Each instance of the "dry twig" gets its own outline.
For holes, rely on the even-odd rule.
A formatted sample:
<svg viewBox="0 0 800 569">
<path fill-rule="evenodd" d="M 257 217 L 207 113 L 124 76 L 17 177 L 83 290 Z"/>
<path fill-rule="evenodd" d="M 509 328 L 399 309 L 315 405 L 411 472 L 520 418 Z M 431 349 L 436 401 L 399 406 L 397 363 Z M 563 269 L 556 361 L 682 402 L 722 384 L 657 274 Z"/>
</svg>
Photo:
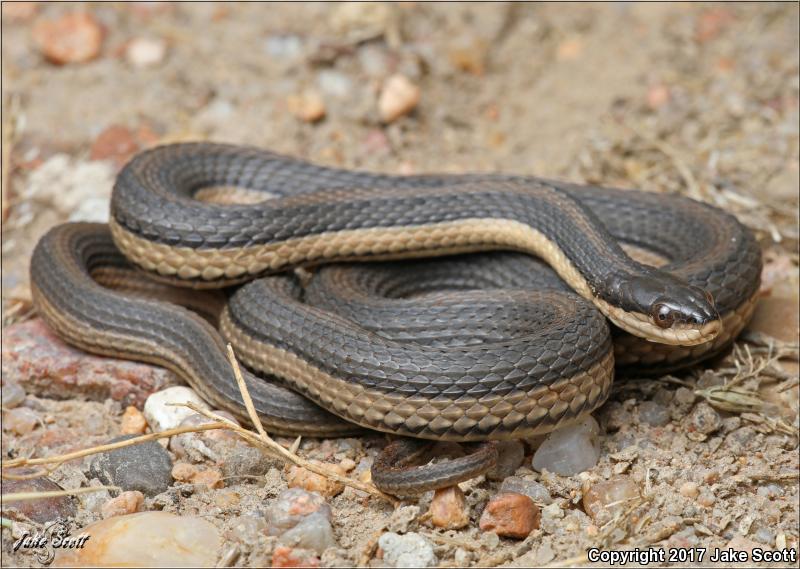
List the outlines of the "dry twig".
<svg viewBox="0 0 800 569">
<path fill-rule="evenodd" d="M 225 423 L 228 428 L 255 446 L 273 455 L 334 481 L 351 487 L 387 501 L 393 505 L 397 504 L 399 500 L 382 492 L 373 486 L 342 475 L 330 469 L 303 458 L 276 442 L 266 433 L 254 407 L 237 360 L 230 344 L 228 344 L 228 354 L 239 389 L 251 420 L 259 433 L 254 433 L 218 415 L 189 403 L 183 405 L 213 420 Z"/>
<path fill-rule="evenodd" d="M 0 501 L 4 504 L 41 499 L 74 495 L 95 492 L 104 490 L 115 491 L 121 490 L 121 488 L 114 486 L 93 486 L 74 489 L 68 489 L 57 491 L 31 492 L 24 492 L 4 494 L 0 497 Z"/>
<path fill-rule="evenodd" d="M 24 457 L 2 462 L 2 469 L 16 468 L 25 466 L 51 464 L 60 464 L 68 461 L 141 443 L 185 433 L 212 430 L 224 428 L 230 428 L 228 424 L 217 422 L 207 424 L 171 429 L 156 433 L 148 434 L 118 442 L 101 445 L 64 454 L 40 458 L 28 458 Z M 7 472 L 2 472 L 3 479 L 7 477 Z"/>
</svg>

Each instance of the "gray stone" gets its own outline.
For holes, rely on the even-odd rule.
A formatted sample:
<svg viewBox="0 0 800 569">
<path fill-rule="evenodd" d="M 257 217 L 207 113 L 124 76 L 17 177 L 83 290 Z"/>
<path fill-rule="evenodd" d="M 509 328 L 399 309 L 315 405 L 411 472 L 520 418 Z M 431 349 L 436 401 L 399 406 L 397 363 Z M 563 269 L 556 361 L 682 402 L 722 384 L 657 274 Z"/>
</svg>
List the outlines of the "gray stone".
<svg viewBox="0 0 800 569">
<path fill-rule="evenodd" d="M 589 469 L 596 465 L 600 455 L 600 431 L 597 422 L 590 416 L 577 423 L 557 430 L 551 433 L 541 445 L 534 455 L 532 463 L 534 470 L 539 471 L 545 470 L 564 476 L 571 476 Z"/>
<path fill-rule="evenodd" d="M 515 440 L 509 441 L 501 441 L 497 444 L 498 458 L 496 465 L 486 474 L 487 478 L 491 480 L 503 480 L 512 475 L 522 463 L 524 459 L 525 451 L 524 446 L 521 441 Z"/>
<path fill-rule="evenodd" d="M 661 404 L 654 401 L 643 401 L 639 407 L 639 418 L 640 422 L 653 426 L 663 426 L 669 423 L 671 416 L 668 408 Z"/>
<path fill-rule="evenodd" d="M 298 488 L 293 488 L 284 491 L 270 504 L 266 511 L 267 531 L 268 535 L 281 535 L 298 525 L 306 517 L 317 513 L 330 522 L 332 514 L 331 509 L 323 497 L 318 494 Z"/>
<path fill-rule="evenodd" d="M 421 535 L 413 532 L 402 536 L 391 532 L 382 534 L 378 543 L 383 552 L 383 560 L 389 567 L 431 567 L 436 565 L 438 561 L 434 553 L 432 545 Z"/>
<path fill-rule="evenodd" d="M 11 409 L 19 406 L 25 401 L 26 394 L 23 388 L 16 382 L 9 381 L 2 384 L 2 407 L 5 409 Z"/>
<path fill-rule="evenodd" d="M 690 425 L 694 431 L 706 435 L 713 433 L 721 427 L 721 417 L 708 403 L 700 402 L 693 409 L 689 418 Z"/>
<path fill-rule="evenodd" d="M 279 543 L 293 547 L 313 550 L 320 556 L 327 548 L 336 546 L 336 544 L 331 523 L 325 515 L 319 512 L 315 512 L 307 516 L 291 529 L 282 534 L 279 538 Z"/>
<path fill-rule="evenodd" d="M 169 453 L 156 441 L 151 441 L 118 449 L 98 455 L 90 464 L 90 474 L 99 479 L 105 484 L 118 486 L 125 490 L 137 490 L 150 498 L 168 489 L 172 482 L 171 472 L 172 464 Z M 125 435 L 111 440 L 110 444 L 135 437 L 135 435 Z"/>
<path fill-rule="evenodd" d="M 538 482 L 533 480 L 529 480 L 521 477 L 508 477 L 502 483 L 500 489 L 500 493 L 513 493 L 525 495 L 529 497 L 536 503 L 542 505 L 546 505 L 552 503 L 552 498 L 549 492 L 545 486 Z"/>
</svg>

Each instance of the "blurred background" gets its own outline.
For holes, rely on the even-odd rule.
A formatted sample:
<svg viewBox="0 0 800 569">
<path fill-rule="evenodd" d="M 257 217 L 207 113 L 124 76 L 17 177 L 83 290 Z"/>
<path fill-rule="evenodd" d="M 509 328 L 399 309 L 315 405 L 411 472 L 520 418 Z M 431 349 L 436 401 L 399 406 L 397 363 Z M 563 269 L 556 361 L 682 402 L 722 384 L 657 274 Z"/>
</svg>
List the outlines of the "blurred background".
<svg viewBox="0 0 800 569">
<path fill-rule="evenodd" d="M 267 4 L 138 2 L 128 3 L 15 3 L 3 3 L 3 289 L 23 283 L 31 247 L 46 228 L 67 218 L 104 220 L 115 171 L 137 150 L 165 141 L 206 139 L 256 145 L 331 165 L 401 173 L 499 170 L 660 191 L 679 191 L 742 213 L 745 222 L 795 252 L 797 240 L 798 142 L 798 8 L 796 4 L 432 4 L 414 3 Z"/>
</svg>

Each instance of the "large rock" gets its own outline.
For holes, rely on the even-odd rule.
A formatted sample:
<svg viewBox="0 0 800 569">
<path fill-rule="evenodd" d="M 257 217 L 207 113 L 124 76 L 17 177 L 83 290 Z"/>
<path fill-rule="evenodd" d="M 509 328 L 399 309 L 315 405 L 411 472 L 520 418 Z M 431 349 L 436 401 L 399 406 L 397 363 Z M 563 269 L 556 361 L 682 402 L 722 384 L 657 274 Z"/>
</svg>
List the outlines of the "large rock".
<svg viewBox="0 0 800 569">
<path fill-rule="evenodd" d="M 150 394 L 176 382 L 175 376 L 165 369 L 137 362 L 95 356 L 69 346 L 49 330 L 43 320 L 39 318 L 5 327 L 2 342 L 2 380 L 15 382 L 22 386 L 27 393 L 47 398 L 60 399 L 83 398 L 100 401 L 110 398 L 119 401 L 124 405 L 142 406 Z"/>
<path fill-rule="evenodd" d="M 79 532 L 90 536 L 82 549 L 57 549 L 55 566 L 68 567 L 179 567 L 214 567 L 222 540 L 216 526 L 198 517 L 183 517 L 164 512 L 145 512 L 110 518 L 85 527 Z"/>
</svg>

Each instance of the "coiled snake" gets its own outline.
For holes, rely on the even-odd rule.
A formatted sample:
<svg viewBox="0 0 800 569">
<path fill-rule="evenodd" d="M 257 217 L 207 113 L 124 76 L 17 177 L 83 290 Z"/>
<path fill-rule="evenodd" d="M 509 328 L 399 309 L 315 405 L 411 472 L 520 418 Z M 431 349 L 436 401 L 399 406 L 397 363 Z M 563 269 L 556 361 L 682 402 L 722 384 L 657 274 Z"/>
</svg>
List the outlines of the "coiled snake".
<svg viewBox="0 0 800 569">
<path fill-rule="evenodd" d="M 39 242 L 31 262 L 32 291 L 37 310 L 64 340 L 92 352 L 158 363 L 175 371 L 211 403 L 244 417 L 244 409 L 223 349 L 227 339 L 246 366 L 271 381 L 247 373 L 246 382 L 266 429 L 274 433 L 337 437 L 361 427 L 422 439 L 471 442 L 523 438 L 547 431 L 590 413 L 606 399 L 616 367 L 643 373 L 680 368 L 716 354 L 732 341 L 752 314 L 759 283 L 761 254 L 753 235 L 730 215 L 707 205 L 677 196 L 580 186 L 528 177 L 495 174 L 392 176 L 328 168 L 252 148 L 205 143 L 160 146 L 137 155 L 120 173 L 113 191 L 110 224 L 67 224 L 55 228 Z M 481 471 L 495 457 L 493 446 L 482 444 L 477 453 L 452 462 L 406 472 L 397 445 L 376 463 L 375 482 L 387 491 L 404 492 L 448 484 Z M 237 289 L 215 290 L 250 281 Z"/>
</svg>

